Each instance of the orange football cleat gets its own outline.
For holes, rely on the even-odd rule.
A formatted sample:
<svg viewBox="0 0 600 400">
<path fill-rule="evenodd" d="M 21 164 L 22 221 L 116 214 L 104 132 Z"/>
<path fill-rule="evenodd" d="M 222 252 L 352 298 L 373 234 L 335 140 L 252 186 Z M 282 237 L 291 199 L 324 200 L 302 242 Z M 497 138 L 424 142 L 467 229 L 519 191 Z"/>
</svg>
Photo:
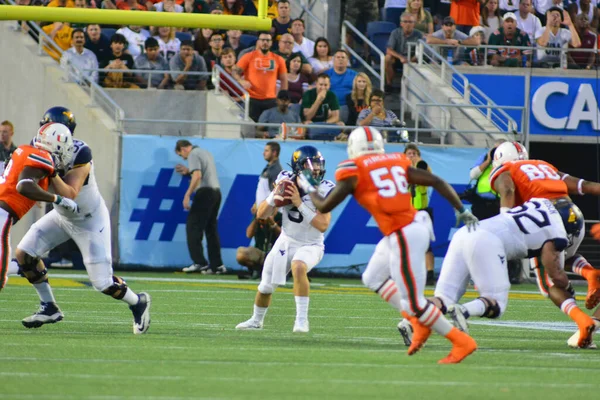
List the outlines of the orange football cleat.
<svg viewBox="0 0 600 400">
<path fill-rule="evenodd" d="M 446 337 L 453 343 L 453 348 L 447 357 L 438 361 L 438 364 L 454 364 L 459 363 L 472 353 L 477 349 L 477 345 L 474 339 L 467 334 L 454 327 Z"/>
<path fill-rule="evenodd" d="M 588 309 L 592 309 L 600 303 L 600 270 L 595 270 L 591 272 L 588 272 L 588 276 L 586 276 L 588 283 L 588 290 L 585 302 L 585 307 Z"/>
<path fill-rule="evenodd" d="M 416 316 L 411 316 L 403 311 L 402 316 L 410 321 L 413 328 L 413 333 L 412 342 L 408 350 L 408 356 L 413 355 L 419 351 L 423 346 L 431 334 L 431 329 L 427 327 L 420 322 Z"/>
</svg>

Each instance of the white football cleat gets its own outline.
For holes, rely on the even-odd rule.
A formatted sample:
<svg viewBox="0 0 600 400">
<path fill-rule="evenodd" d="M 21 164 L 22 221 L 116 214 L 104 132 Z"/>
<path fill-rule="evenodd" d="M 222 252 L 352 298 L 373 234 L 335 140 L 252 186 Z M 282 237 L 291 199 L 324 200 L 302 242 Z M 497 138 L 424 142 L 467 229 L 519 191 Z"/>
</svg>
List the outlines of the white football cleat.
<svg viewBox="0 0 600 400">
<path fill-rule="evenodd" d="M 303 320 L 305 321 L 300 322 L 297 320 L 296 320 L 294 325 L 293 332 L 296 333 L 308 333 L 309 331 L 309 324 L 308 320 Z"/>
<path fill-rule="evenodd" d="M 263 329 L 263 322 L 261 322 L 257 321 L 252 318 L 248 320 L 239 324 L 235 327 L 235 329 L 240 330 L 259 330 Z"/>
<path fill-rule="evenodd" d="M 573 348 L 580 348 L 578 345 L 579 338 L 580 334 L 578 329 L 568 340 L 567 343 L 568 347 Z M 597 349 L 597 345 L 591 341 L 589 345 L 585 347 L 580 347 L 583 349 Z M 593 318 L 592 318 L 596 327 L 596 331 L 600 329 L 600 320 Z"/>
<path fill-rule="evenodd" d="M 402 337 L 405 346 L 409 347 L 412 344 L 413 328 L 409 320 L 405 319 L 402 319 L 398 324 L 397 326 L 398 330 Z"/>
<path fill-rule="evenodd" d="M 469 332 L 468 324 L 467 319 L 469 315 L 465 307 L 459 304 L 455 304 L 449 306 L 447 310 L 448 315 L 450 316 L 453 321 L 453 325 L 458 329 L 463 332 L 468 334 Z"/>
<path fill-rule="evenodd" d="M 150 325 L 151 321 L 150 314 L 151 298 L 149 294 L 144 292 L 138 293 L 139 299 L 138 304 L 129 307 L 134 317 L 133 329 L 133 333 L 137 335 L 145 333 L 148 329 Z"/>
</svg>

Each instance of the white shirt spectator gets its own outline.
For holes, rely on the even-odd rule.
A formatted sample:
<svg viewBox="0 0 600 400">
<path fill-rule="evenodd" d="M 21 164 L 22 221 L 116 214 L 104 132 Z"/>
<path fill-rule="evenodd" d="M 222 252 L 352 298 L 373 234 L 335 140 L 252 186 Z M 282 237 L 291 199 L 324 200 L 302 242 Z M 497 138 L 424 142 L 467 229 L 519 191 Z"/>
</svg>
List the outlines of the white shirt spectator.
<svg viewBox="0 0 600 400">
<path fill-rule="evenodd" d="M 128 42 L 128 46 L 126 50 L 129 52 L 134 59 L 138 56 L 144 52 L 144 48 L 145 40 L 150 37 L 150 33 L 146 30 L 142 29 L 139 33 L 133 31 L 128 27 L 117 29 L 116 33 L 120 33 L 126 38 Z"/>
<path fill-rule="evenodd" d="M 571 40 L 571 33 L 568 29 L 560 28 L 555 36 L 551 30 L 549 41 L 545 48 L 566 48 Z M 554 51 L 549 49 L 542 49 L 537 51 L 537 59 L 539 62 L 560 63 L 561 52 L 557 50 Z M 545 28 L 543 27 L 536 31 L 535 38 L 536 40 L 542 36 L 544 32 Z"/>
<path fill-rule="evenodd" d="M 159 2 L 159 3 L 154 4 L 155 11 L 159 12 L 163 12 L 164 10 L 164 6 L 163 2 Z M 184 11 L 184 7 L 180 5 L 176 4 L 174 6 L 174 12 L 179 13 L 183 12 Z"/>
<path fill-rule="evenodd" d="M 65 69 L 68 65 L 72 65 L 77 68 L 77 72 L 75 74 L 75 79 L 78 83 L 81 82 L 81 74 L 89 76 L 94 82 L 98 83 L 98 61 L 96 55 L 90 50 L 84 47 L 82 53 L 78 53 L 74 47 L 71 47 L 63 53 L 60 62 L 62 68 Z M 88 71 L 83 73 L 83 69 L 92 69 L 97 70 L 92 72 Z"/>
<path fill-rule="evenodd" d="M 160 54 L 168 61 L 176 54 L 180 51 L 181 41 L 177 38 L 175 38 L 166 43 L 158 36 L 153 37 L 158 41 Z"/>
<path fill-rule="evenodd" d="M 499 29 L 502 26 L 501 21 L 502 23 L 501 18 L 498 17 L 494 15 L 488 17 L 487 22 L 488 26 L 484 26 L 482 22 L 482 17 L 480 17 L 480 25 L 484 28 L 484 32 L 486 40 L 486 43 L 489 42 L 489 39 L 492 33 Z"/>
<path fill-rule="evenodd" d="M 528 13 L 526 19 L 522 19 L 519 12 L 515 13 L 517 20 L 517 27 L 522 31 L 528 34 L 532 44 L 535 42 L 535 35 L 542 27 L 541 23 L 538 17 L 532 14 L 533 13 Z"/>
<path fill-rule="evenodd" d="M 313 56 L 314 52 L 315 42 L 305 37 L 304 36 L 301 44 L 294 42 L 293 52 L 301 52 L 307 59 Z"/>
<path fill-rule="evenodd" d="M 519 0 L 499 0 L 499 4 L 498 6 L 500 10 L 511 11 L 513 11 L 518 10 L 519 6 Z M 552 0 L 549 1 L 552 2 Z"/>
<path fill-rule="evenodd" d="M 311 56 L 308 60 L 313 69 L 313 73 L 318 74 L 325 71 L 330 69 L 333 68 L 333 57 L 331 60 L 327 61 L 321 61 Z"/>
</svg>

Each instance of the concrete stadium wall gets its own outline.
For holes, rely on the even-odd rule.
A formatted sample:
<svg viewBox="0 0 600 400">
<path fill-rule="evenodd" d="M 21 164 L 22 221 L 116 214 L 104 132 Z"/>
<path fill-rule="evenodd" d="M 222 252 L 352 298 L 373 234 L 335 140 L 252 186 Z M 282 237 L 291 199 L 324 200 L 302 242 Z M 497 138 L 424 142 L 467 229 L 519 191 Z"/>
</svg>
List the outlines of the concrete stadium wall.
<svg viewBox="0 0 600 400">
<path fill-rule="evenodd" d="M 0 120 L 8 119 L 14 123 L 15 127 L 14 141 L 16 145 L 29 143 L 39 127 L 39 121 L 46 109 L 56 105 L 66 106 L 73 111 L 77 119 L 76 137 L 88 143 L 93 150 L 96 177 L 102 194 L 110 210 L 113 223 L 113 231 L 117 229 L 118 205 L 118 178 L 120 138 L 113 121 L 101 109 L 90 104 L 90 97 L 80 87 L 73 83 L 65 83 L 62 79 L 62 72 L 57 63 L 48 56 L 38 56 L 37 44 L 27 34 L 12 30 L 16 22 L 4 21 L 0 24 L 0 86 L 2 93 L 0 97 Z M 32 223 L 43 215 L 43 210 L 35 207 L 12 230 L 12 243 L 13 249 Z"/>
</svg>

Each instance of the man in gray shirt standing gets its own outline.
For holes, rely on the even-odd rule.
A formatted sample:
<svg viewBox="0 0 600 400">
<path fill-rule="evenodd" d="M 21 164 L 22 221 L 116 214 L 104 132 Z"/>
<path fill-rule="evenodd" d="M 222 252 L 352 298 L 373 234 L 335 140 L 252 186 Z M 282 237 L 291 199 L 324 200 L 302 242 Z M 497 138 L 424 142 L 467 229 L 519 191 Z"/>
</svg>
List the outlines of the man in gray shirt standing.
<svg viewBox="0 0 600 400">
<path fill-rule="evenodd" d="M 200 272 L 204 274 L 223 274 L 227 271 L 222 261 L 219 235 L 217 225 L 217 217 L 221 202 L 221 193 L 214 160 L 211 153 L 197 146 L 193 146 L 188 140 L 178 140 L 175 149 L 177 155 L 188 161 L 188 167 L 178 164 L 175 169 L 179 173 L 183 175 L 190 175 L 191 179 L 189 186 L 183 200 L 183 206 L 189 213 L 186 224 L 188 250 L 193 261 L 192 265 L 183 269 L 183 272 Z M 202 242 L 204 232 L 206 234 L 209 263 L 204 256 Z M 195 192 L 194 200 L 190 203 L 190 197 Z"/>
<path fill-rule="evenodd" d="M 391 34 L 387 44 L 385 60 L 387 93 L 390 91 L 393 82 L 396 70 L 402 71 L 403 65 L 411 60 L 408 59 L 408 43 L 414 43 L 423 38 L 423 34 L 419 31 L 415 29 L 416 18 L 412 13 L 404 12 L 401 16 L 400 22 L 401 27 L 394 30 Z M 416 61 L 415 52 L 413 47 L 412 61 Z"/>
</svg>

